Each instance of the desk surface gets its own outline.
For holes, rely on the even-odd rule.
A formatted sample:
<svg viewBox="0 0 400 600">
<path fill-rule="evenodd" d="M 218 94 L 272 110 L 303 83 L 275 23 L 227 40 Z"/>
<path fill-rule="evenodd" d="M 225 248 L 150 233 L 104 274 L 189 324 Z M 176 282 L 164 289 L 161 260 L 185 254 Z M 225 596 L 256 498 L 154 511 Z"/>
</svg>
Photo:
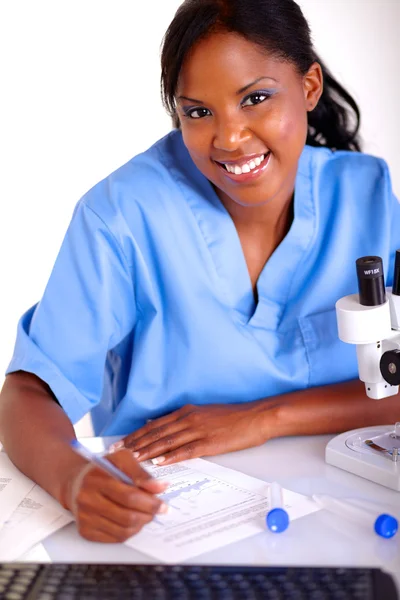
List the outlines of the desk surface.
<svg viewBox="0 0 400 600">
<path fill-rule="evenodd" d="M 293 521 L 287 531 L 281 534 L 273 534 L 267 530 L 248 539 L 199 556 L 187 562 L 210 564 L 233 564 L 321 566 L 365 566 L 379 567 L 393 574 L 400 592 L 400 533 L 390 540 L 383 539 L 363 527 L 342 522 L 340 518 L 322 510 Z M 361 498 L 378 502 L 385 509 L 400 518 L 400 493 L 389 489 L 326 464 L 324 458 L 325 446 L 331 436 L 313 436 L 285 438 L 273 440 L 260 447 L 213 457 L 211 461 L 267 481 L 278 481 L 284 487 L 303 494 L 324 493 L 342 497 Z M 154 559 L 122 544 L 103 544 L 90 542 L 80 538 L 73 523 L 46 539 L 43 544 L 51 559 L 55 561 L 155 563 Z M 115 438 L 88 438 L 84 441 L 94 450 L 101 451 Z"/>
</svg>

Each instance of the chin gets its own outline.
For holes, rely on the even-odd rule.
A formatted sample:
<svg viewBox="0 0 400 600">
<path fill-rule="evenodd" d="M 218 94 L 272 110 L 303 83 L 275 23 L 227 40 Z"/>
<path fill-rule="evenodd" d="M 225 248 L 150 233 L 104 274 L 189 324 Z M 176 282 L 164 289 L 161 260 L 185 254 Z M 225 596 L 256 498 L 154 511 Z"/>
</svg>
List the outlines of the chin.
<svg viewBox="0 0 400 600">
<path fill-rule="evenodd" d="M 271 190 L 271 188 L 266 190 L 261 187 L 258 190 L 256 185 L 247 190 L 229 190 L 220 188 L 224 196 L 229 198 L 234 203 L 244 207 L 259 207 L 270 203 L 276 196 L 276 190 Z"/>
</svg>

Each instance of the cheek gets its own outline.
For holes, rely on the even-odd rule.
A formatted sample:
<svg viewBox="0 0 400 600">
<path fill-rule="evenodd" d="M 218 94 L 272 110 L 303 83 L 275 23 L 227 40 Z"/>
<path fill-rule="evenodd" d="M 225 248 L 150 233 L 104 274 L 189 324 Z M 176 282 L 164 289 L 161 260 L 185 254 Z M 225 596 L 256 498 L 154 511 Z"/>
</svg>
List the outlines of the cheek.
<svg viewBox="0 0 400 600">
<path fill-rule="evenodd" d="M 302 147 L 304 145 L 307 135 L 307 113 L 303 111 L 295 112 L 292 111 L 280 116 L 280 117 L 276 124 L 275 133 L 275 141 L 278 145 L 283 144 L 285 151 L 291 154 L 298 151 L 298 147 Z"/>
<path fill-rule="evenodd" d="M 185 145 L 192 157 L 195 162 L 209 157 L 209 143 L 208 138 L 203 128 L 198 127 L 198 128 L 182 124 L 181 128 L 183 140 Z"/>
<path fill-rule="evenodd" d="M 299 122 L 299 120 L 290 117 L 282 119 L 280 126 L 280 135 L 282 140 L 287 141 L 293 140 L 303 128 Z"/>
<path fill-rule="evenodd" d="M 271 138 L 271 143 L 275 143 L 278 145 L 281 143 L 293 143 L 297 139 L 304 140 L 307 130 L 307 114 L 302 97 L 298 97 L 295 93 L 293 97 L 286 97 L 274 107 L 274 110 L 267 114 L 264 123 L 264 127 L 265 134 Z"/>
</svg>

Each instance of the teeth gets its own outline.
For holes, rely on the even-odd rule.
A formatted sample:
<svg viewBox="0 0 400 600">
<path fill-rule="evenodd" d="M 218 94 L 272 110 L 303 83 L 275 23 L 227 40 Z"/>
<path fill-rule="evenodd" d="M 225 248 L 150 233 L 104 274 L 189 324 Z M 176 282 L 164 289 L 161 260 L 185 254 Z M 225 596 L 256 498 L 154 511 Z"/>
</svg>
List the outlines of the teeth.
<svg viewBox="0 0 400 600">
<path fill-rule="evenodd" d="M 225 164 L 227 171 L 236 175 L 239 175 L 244 173 L 248 173 L 254 169 L 259 166 L 264 159 L 266 155 L 262 155 L 256 158 L 241 166 L 235 165 L 231 165 Z"/>
</svg>

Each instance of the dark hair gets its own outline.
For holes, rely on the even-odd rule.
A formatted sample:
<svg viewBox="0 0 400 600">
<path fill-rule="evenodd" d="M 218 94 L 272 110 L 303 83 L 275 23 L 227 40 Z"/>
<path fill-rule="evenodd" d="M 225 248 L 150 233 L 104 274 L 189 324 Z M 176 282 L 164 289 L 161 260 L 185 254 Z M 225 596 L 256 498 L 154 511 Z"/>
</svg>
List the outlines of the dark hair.
<svg viewBox="0 0 400 600">
<path fill-rule="evenodd" d="M 357 104 L 350 94 L 337 82 L 314 51 L 309 26 L 298 4 L 293 0 L 185 0 L 178 9 L 163 39 L 161 58 L 161 93 L 164 106 L 172 118 L 175 127 L 180 127 L 176 109 L 175 99 L 179 76 L 183 63 L 189 52 L 196 42 L 214 32 L 234 32 L 255 43 L 278 58 L 292 63 L 301 75 L 305 74 L 316 60 L 321 66 L 324 79 L 324 89 L 318 104 L 314 110 L 308 113 L 308 133 L 306 143 L 313 146 L 325 146 L 335 150 L 339 149 L 360 151 L 361 145 L 358 134 L 360 122 L 360 113 Z"/>
</svg>

